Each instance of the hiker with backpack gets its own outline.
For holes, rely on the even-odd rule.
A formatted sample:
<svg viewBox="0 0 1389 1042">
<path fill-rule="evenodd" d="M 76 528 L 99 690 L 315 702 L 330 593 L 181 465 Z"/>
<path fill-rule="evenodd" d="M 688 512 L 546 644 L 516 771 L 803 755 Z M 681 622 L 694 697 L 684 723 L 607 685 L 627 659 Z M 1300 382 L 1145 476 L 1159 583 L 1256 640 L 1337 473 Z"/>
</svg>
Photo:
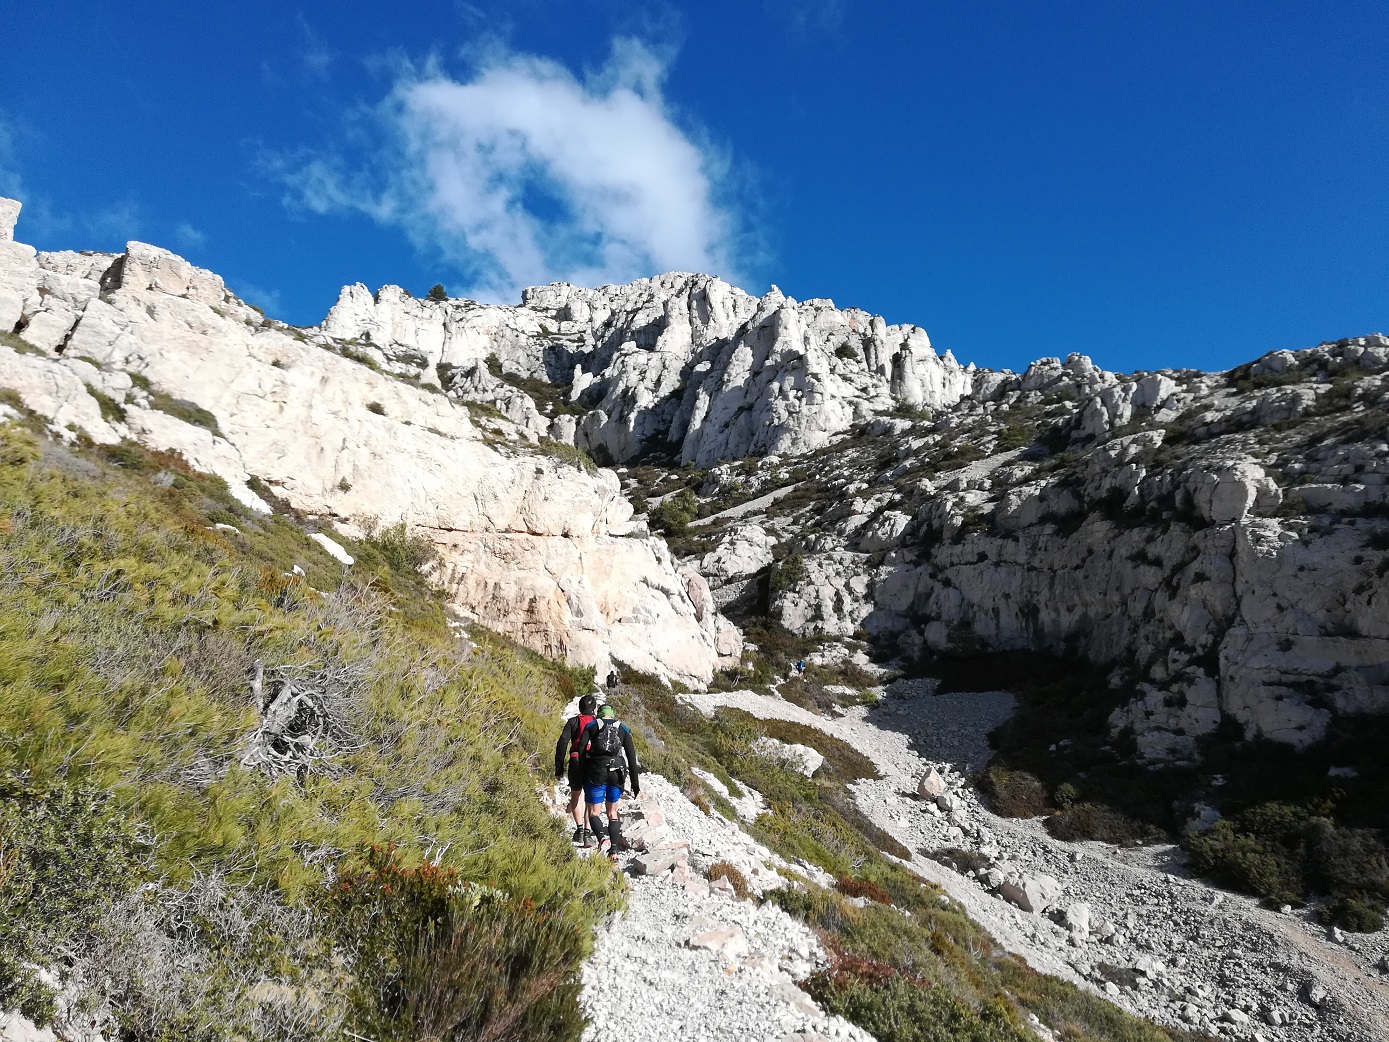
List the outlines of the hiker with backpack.
<svg viewBox="0 0 1389 1042">
<path fill-rule="evenodd" d="M 584 780 L 579 765 L 579 746 L 581 737 L 588 726 L 594 721 L 597 699 L 593 694 L 581 696 L 578 703 L 578 714 L 567 720 L 555 747 L 555 781 L 560 781 L 566 773 L 570 792 L 568 811 L 576 826 L 572 839 L 574 843 L 584 845 L 586 841 L 584 812 L 582 807 L 584 791 Z"/>
<path fill-rule="evenodd" d="M 624 847 L 619 816 L 619 804 L 625 784 L 629 781 L 633 796 L 640 795 L 638 764 L 630 730 L 618 720 L 614 706 L 605 704 L 597 708 L 596 717 L 583 732 L 579 742 L 578 755 L 579 768 L 584 781 L 590 829 L 599 842 L 599 850 L 611 859 Z M 606 805 L 606 822 L 603 814 Z"/>
</svg>

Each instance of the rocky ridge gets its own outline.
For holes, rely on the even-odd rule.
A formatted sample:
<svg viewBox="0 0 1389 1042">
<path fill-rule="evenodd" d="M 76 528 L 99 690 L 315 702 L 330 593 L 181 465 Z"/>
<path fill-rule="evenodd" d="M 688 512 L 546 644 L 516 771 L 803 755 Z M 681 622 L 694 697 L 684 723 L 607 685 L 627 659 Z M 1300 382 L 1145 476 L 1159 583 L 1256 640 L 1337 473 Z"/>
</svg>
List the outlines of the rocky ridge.
<svg viewBox="0 0 1389 1042">
<path fill-rule="evenodd" d="M 739 634 L 718 615 L 700 576 L 677 568 L 662 541 L 644 536 L 612 472 L 591 471 L 528 448 L 509 422 L 488 417 L 476 423 L 466 408 L 437 392 L 384 373 L 351 346 L 276 323 L 234 297 L 218 277 L 156 247 L 132 241 L 123 254 L 41 253 L 11 238 L 18 205 L 10 202 L 0 219 L 0 382 L 28 408 L 48 418 L 56 435 L 112 445 L 126 439 L 183 456 L 194 468 L 220 475 L 241 501 L 266 511 L 273 496 L 329 528 L 401 523 L 432 538 L 443 558 L 437 575 L 456 609 L 553 657 L 605 669 L 615 659 L 694 684 L 706 683 L 721 659 L 737 658 Z"/>
<path fill-rule="evenodd" d="M 397 366 L 424 381 L 443 380 L 451 392 L 494 406 L 533 430 L 618 462 L 667 451 L 683 462 L 705 466 L 723 459 L 814 450 L 856 422 L 899 407 L 948 407 L 972 389 L 975 370 L 935 353 L 925 332 L 916 326 L 893 326 L 858 309 L 839 310 L 828 300 L 794 301 L 775 288 L 759 299 L 710 276 L 672 273 L 624 285 L 587 289 L 562 283 L 527 289 L 518 307 L 482 306 L 466 300 L 417 300 L 398 287 L 386 286 L 373 295 L 362 284 L 346 287 L 321 327 L 328 335 L 356 340 L 384 365 Z M 516 385 L 553 387 L 548 415 L 542 415 Z"/>
<path fill-rule="evenodd" d="M 1324 737 L 1333 721 L 1389 712 L 1389 394 L 1389 338 L 1374 335 L 1298 352 L 1278 352 L 1226 374 L 1175 372 L 1119 378 L 1079 358 L 1040 361 L 1021 376 L 978 374 L 979 392 L 930 419 L 873 419 L 808 457 L 726 463 L 708 471 L 698 493 L 712 505 L 748 499 L 759 508 L 700 527 L 693 549 L 721 604 L 731 603 L 782 561 L 764 608 L 797 634 L 866 635 L 907 660 L 1018 650 L 1077 657 L 1110 670 L 1109 688 L 1122 695 L 1110 721 L 1114 734 L 1131 728 L 1144 759 L 1169 762 L 1197 759 L 1200 743 L 1229 723 L 1245 736 L 1305 747 Z"/>
</svg>

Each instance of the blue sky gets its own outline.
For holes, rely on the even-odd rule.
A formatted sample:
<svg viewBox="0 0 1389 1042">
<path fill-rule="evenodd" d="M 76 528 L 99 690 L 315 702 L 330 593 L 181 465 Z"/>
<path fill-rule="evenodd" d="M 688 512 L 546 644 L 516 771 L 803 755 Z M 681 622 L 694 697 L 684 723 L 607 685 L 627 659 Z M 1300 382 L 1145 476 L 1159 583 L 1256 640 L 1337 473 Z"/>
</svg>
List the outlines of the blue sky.
<svg viewBox="0 0 1389 1042">
<path fill-rule="evenodd" d="M 1389 88 L 1384 74 L 1389 8 L 1385 3 L 1177 2 L 878 3 L 826 0 L 680 3 L 556 0 L 191 4 L 70 2 L 61 11 L 29 3 L 7 13 L 6 61 L 0 63 L 0 191 L 26 200 L 18 237 L 42 247 L 118 250 L 129 237 L 164 245 L 223 275 L 240 294 L 291 323 L 318 322 L 344 282 L 399 283 L 420 294 L 440 280 L 454 293 L 513 300 L 518 286 L 565 277 L 595 284 L 674 268 L 712 270 L 759 294 L 772 282 L 796 298 L 824 296 L 926 328 L 937 348 L 983 365 L 1021 367 L 1034 357 L 1083 351 L 1110 369 L 1224 368 L 1271 350 L 1389 328 Z"/>
</svg>

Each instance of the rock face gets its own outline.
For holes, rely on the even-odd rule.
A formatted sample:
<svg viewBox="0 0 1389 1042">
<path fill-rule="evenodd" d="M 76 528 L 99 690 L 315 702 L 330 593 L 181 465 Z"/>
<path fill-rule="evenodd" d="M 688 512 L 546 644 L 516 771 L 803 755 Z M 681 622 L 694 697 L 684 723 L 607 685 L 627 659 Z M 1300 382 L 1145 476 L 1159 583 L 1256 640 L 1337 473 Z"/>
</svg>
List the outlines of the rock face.
<svg viewBox="0 0 1389 1042">
<path fill-rule="evenodd" d="M 1279 352 L 1223 375 L 1185 371 L 1127 377 L 1100 370 L 1081 357 L 1042 360 L 1020 375 L 977 370 L 971 392 L 932 422 L 875 418 L 819 452 L 791 510 L 774 506 L 738 519 L 769 537 L 778 556 L 798 562 L 777 572 L 769 612 L 793 632 L 839 636 L 864 632 L 910 657 L 1028 650 L 1083 658 L 1108 668 L 1113 690 L 1126 693 L 1109 720 L 1114 733 L 1131 728 L 1145 760 L 1189 760 L 1199 755 L 1199 741 L 1231 723 L 1246 735 L 1304 747 L 1322 738 L 1333 719 L 1389 713 L 1389 338 L 1374 335 L 1296 352 Z M 738 528 L 717 531 L 702 561 L 715 570 L 740 556 Z M 731 483 L 719 468 L 703 494 L 721 500 Z M 775 486 L 775 477 L 739 493 L 751 497 Z"/>
<path fill-rule="evenodd" d="M 229 294 L 220 278 L 156 247 L 131 242 L 123 255 L 48 253 L 0 240 L 0 329 L 16 331 L 28 346 L 0 346 L 0 386 L 11 389 L 64 438 L 78 428 L 102 445 L 129 438 L 157 449 L 180 452 L 194 467 L 220 475 L 240 499 L 261 509 L 270 509 L 251 488 L 253 476 L 296 508 L 354 532 L 370 517 L 386 525 L 402 521 L 436 541 L 445 559 L 440 577 L 457 609 L 547 654 L 606 670 L 612 659 L 699 685 L 708 681 L 719 660 L 719 647 L 736 660 L 738 635 L 717 613 L 701 580 L 679 575 L 662 541 L 634 534 L 631 509 L 611 471 L 591 473 L 526 449 L 520 431 L 500 420 L 514 447 L 488 445 L 465 409 L 443 395 L 410 384 L 352 359 L 352 346 L 271 322 Z M 18 206 L 0 206 L 0 228 L 10 228 Z"/>
<path fill-rule="evenodd" d="M 491 355 L 506 378 L 552 383 L 575 419 L 552 414 L 548 433 L 618 461 L 673 448 L 680 461 L 705 466 L 722 459 L 815 450 L 854 423 L 895 407 L 949 407 L 973 388 L 973 369 L 934 352 L 923 329 L 892 325 L 857 309 L 839 310 L 828 299 L 797 302 L 774 288 L 759 299 L 708 276 L 673 273 L 625 285 L 588 289 L 560 283 L 526 290 L 520 307 L 484 307 L 468 301 L 423 302 L 390 285 L 373 294 L 360 284 L 345 288 L 322 326 L 328 335 L 369 345 L 383 363 L 401 365 L 426 382 L 459 369 L 472 372 Z M 471 385 L 463 392 L 495 405 L 494 391 Z"/>
</svg>

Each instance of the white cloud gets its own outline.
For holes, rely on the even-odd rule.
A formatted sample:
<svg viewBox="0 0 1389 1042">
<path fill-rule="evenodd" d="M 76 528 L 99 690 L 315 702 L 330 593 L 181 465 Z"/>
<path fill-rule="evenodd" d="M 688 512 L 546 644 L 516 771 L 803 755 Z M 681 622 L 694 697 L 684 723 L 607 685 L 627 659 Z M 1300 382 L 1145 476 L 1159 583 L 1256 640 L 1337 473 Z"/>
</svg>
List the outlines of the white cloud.
<svg viewBox="0 0 1389 1042">
<path fill-rule="evenodd" d="M 174 237 L 182 249 L 199 249 L 207 243 L 207 235 L 184 220 L 174 227 Z"/>
<path fill-rule="evenodd" d="M 319 213 L 355 210 L 405 230 L 420 247 L 457 267 L 474 295 L 507 300 L 525 286 L 557 280 L 589 284 L 617 282 L 676 268 L 731 276 L 734 217 L 718 199 L 721 159 L 711 148 L 700 146 L 676 124 L 660 92 L 666 64 L 640 43 L 619 39 L 606 66 L 581 80 L 556 62 L 533 56 L 494 51 L 467 81 L 454 80 L 433 67 L 407 70 L 372 116 L 377 134 L 371 153 L 354 167 L 341 155 L 304 156 L 275 164 L 295 190 L 294 202 Z"/>
</svg>

